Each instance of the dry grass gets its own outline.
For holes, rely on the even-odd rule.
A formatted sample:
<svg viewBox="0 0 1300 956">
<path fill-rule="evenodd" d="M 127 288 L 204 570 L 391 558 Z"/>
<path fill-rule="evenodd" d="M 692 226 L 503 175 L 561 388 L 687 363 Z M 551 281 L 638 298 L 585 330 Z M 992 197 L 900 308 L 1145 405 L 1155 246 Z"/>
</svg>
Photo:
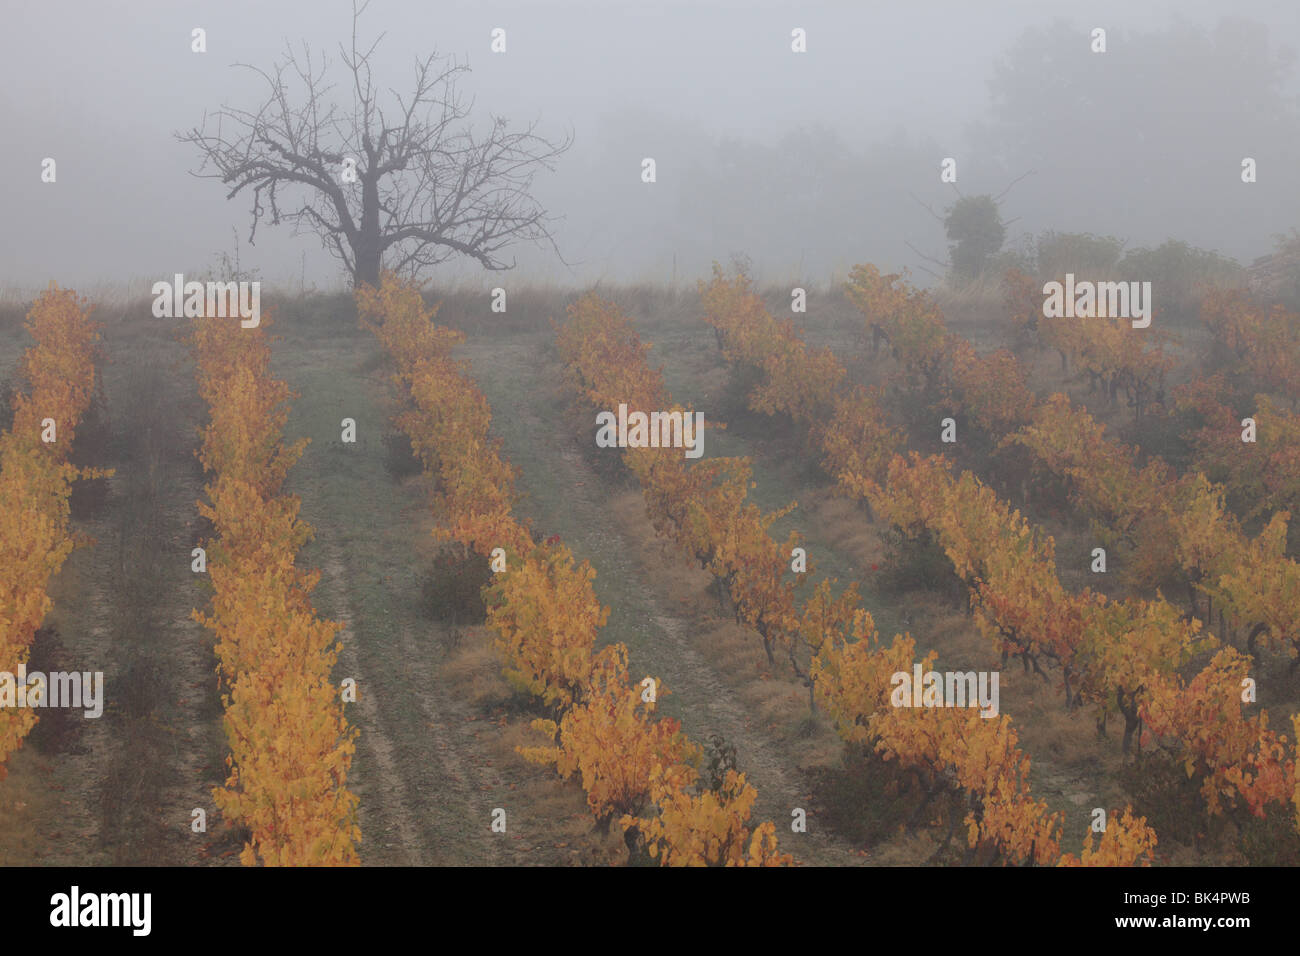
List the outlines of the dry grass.
<svg viewBox="0 0 1300 956">
<path fill-rule="evenodd" d="M 931 291 L 931 295 L 943 311 L 947 324 L 955 329 L 966 330 L 962 333 L 969 335 L 972 329 L 1001 325 L 1005 313 L 1004 296 L 1000 275 L 985 274 L 977 278 L 968 280 L 949 278 L 937 284 Z"/>
</svg>

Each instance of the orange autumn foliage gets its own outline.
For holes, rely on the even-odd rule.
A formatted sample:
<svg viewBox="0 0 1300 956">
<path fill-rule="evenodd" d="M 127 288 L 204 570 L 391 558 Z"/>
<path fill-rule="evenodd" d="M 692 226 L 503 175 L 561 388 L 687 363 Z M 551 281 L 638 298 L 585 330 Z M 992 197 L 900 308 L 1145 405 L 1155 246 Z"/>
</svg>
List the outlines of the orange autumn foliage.
<svg viewBox="0 0 1300 956">
<path fill-rule="evenodd" d="M 31 644 L 52 602 L 45 590 L 77 543 L 69 532 L 69 497 L 75 480 L 109 476 L 109 471 L 77 468 L 67 463 L 77 427 L 89 407 L 95 390 L 98 326 L 90 321 L 91 307 L 73 291 L 59 289 L 53 281 L 28 312 L 25 328 L 34 341 L 25 354 L 20 370 L 28 388 L 15 396 L 12 426 L 0 438 L 0 636 L 0 670 L 14 675 L 27 660 Z M 37 722 L 32 707 L 0 707 L 0 778 L 6 773 L 4 762 Z M 51 425 L 53 441 L 43 441 Z"/>
<path fill-rule="evenodd" d="M 358 863 L 357 798 L 346 786 L 358 731 L 347 724 L 340 692 L 330 677 L 340 649 L 337 639 L 340 623 L 318 619 L 309 600 L 320 574 L 296 567 L 297 550 L 311 538 L 311 528 L 299 520 L 299 499 L 279 493 L 286 475 L 306 445 L 306 439 L 286 446 L 282 434 L 292 396 L 286 383 L 269 377 L 270 344 L 264 331 L 270 320 L 251 330 L 227 319 L 202 318 L 194 322 L 193 339 L 200 392 L 211 412 L 198 455 L 211 477 L 199 512 L 210 521 L 216 535 L 208 544 L 208 571 L 213 593 L 210 611 L 193 616 L 213 633 L 225 709 L 223 723 L 230 747 L 228 779 L 213 798 L 228 821 L 249 830 L 240 861 L 247 865 L 334 865 Z"/>
<path fill-rule="evenodd" d="M 499 443 L 489 437 L 491 415 L 487 401 L 469 377 L 466 365 L 450 359 L 450 350 L 462 337 L 432 324 L 436 308 L 426 308 L 417 288 L 386 272 L 378 288 L 364 287 L 357 292 L 358 311 L 395 361 L 401 404 L 395 421 L 407 433 L 437 489 L 438 537 L 450 537 L 486 556 L 500 547 L 506 563 L 484 590 L 488 627 L 495 631 L 507 678 L 551 706 L 557 718 L 533 723 L 548 738 L 546 744 L 519 748 L 527 760 L 554 765 L 563 779 L 580 779 L 590 808 L 601 828 L 621 818 L 625 829 L 636 826 L 629 814 L 641 812 L 648 800 L 659 806 L 660 793 L 651 787 L 664 767 L 698 759 L 699 749 L 682 734 L 677 721 L 655 717 L 643 685 L 631 686 L 625 646 L 617 644 L 596 650 L 598 635 L 608 616 L 590 586 L 595 573 L 588 563 L 577 564 L 569 547 L 553 539 L 537 546 L 528 528 L 514 518 L 514 470 L 499 456 Z M 656 449 L 634 459 L 643 473 L 679 474 Z M 604 314 L 594 302 L 583 300 L 574 313 L 600 325 Z M 774 847 L 774 836 L 758 848 Z M 636 375 L 637 362 L 625 366 Z"/>
<path fill-rule="evenodd" d="M 857 607 L 854 588 L 832 603 L 828 586 L 819 587 L 801 614 L 785 576 L 791 542 L 781 545 L 766 532 L 770 521 L 744 500 L 751 484 L 749 463 L 714 459 L 687 466 L 672 450 L 627 448 L 622 455 L 642 486 L 648 513 L 657 530 L 700 559 L 732 595 L 739 620 L 759 632 L 767 649 L 784 648 L 797 674 L 804 673 L 798 649 L 812 652 L 807 678 L 811 689 L 832 715 L 844 739 L 877 748 L 906 767 L 945 769 L 977 806 L 970 819 L 972 843 L 1011 861 L 1057 862 L 1060 820 L 1028 794 L 1028 759 L 1018 750 L 1007 720 L 988 721 L 968 713 L 918 715 L 888 707 L 890 674 L 911 667 L 912 645 L 909 637 L 887 648 L 878 644 L 869 614 Z M 647 366 L 646 352 L 630 322 L 613 304 L 588 294 L 570 309 L 570 322 L 559 329 L 557 341 L 574 390 L 596 408 L 674 408 L 659 372 Z M 689 863 L 734 863 L 742 859 L 741 844 L 725 808 L 744 807 L 742 785 L 724 795 L 691 792 L 697 782 L 690 772 L 665 770 L 660 779 L 659 817 L 641 822 L 648 841 L 665 834 L 676 842 L 677 856 L 665 849 L 663 858 Z M 701 290 L 725 355 L 761 367 L 773 386 L 765 396 L 810 394 L 776 386 L 774 378 L 787 373 L 793 363 L 766 360 L 763 350 L 789 348 L 791 332 L 762 321 L 762 307 L 742 277 L 730 283 L 716 270 L 714 282 Z M 835 438 L 848 475 L 853 464 L 852 428 L 844 427 Z M 787 402 L 779 410 L 801 419 L 812 405 L 826 408 L 826 395 L 811 403 Z M 877 455 L 863 484 L 875 490 L 887 464 Z M 865 431 L 888 441 L 891 436 L 870 408 Z M 849 411 L 860 411 L 868 395 L 857 392 Z M 690 826 L 664 809 L 689 811 Z M 795 366 L 804 352 L 793 348 Z M 683 854 L 683 843 L 696 849 Z"/>
<path fill-rule="evenodd" d="M 649 854 L 665 866 L 785 866 L 792 862 L 791 857 L 778 851 L 774 824 L 768 821 L 750 830 L 748 821 L 757 793 L 741 773 L 728 768 L 717 791 L 697 787 L 697 774 L 690 765 L 679 764 L 667 767 L 656 767 L 651 778 L 651 791 L 658 814 L 643 821 L 625 817 L 624 826 L 638 826 L 646 837 Z"/>
</svg>

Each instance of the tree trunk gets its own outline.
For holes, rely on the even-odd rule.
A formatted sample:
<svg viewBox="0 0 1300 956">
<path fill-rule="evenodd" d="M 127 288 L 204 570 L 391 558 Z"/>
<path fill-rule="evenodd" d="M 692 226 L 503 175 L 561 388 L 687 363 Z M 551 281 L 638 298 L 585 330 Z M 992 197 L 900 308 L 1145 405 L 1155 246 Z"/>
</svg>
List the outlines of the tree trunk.
<svg viewBox="0 0 1300 956">
<path fill-rule="evenodd" d="M 639 852 L 639 845 L 641 838 L 641 833 L 639 827 L 634 825 L 628 828 L 625 832 L 623 838 L 625 845 L 628 850 L 629 856 L 626 862 L 630 865 L 632 861 Z"/>
<path fill-rule="evenodd" d="M 1139 728 L 1139 715 L 1137 697 L 1137 692 L 1127 696 L 1122 687 L 1116 687 L 1116 703 L 1125 721 L 1124 731 L 1122 741 L 1122 753 L 1126 758 L 1130 753 L 1134 734 Z"/>
<path fill-rule="evenodd" d="M 359 233 L 353 245 L 355 268 L 354 282 L 358 287 L 363 283 L 378 287 L 382 254 L 379 225 L 379 202 L 377 178 L 365 174 L 362 178 L 363 196 L 363 206 Z"/>
<path fill-rule="evenodd" d="M 1258 637 L 1267 631 L 1267 625 L 1261 622 L 1255 624 L 1249 633 L 1246 644 L 1247 652 L 1252 657 L 1257 656 L 1256 642 Z"/>
<path fill-rule="evenodd" d="M 357 268 L 354 277 L 354 285 L 358 287 L 363 284 L 367 284 L 378 287 L 381 267 L 381 258 L 376 244 L 368 249 L 364 245 L 357 252 Z"/>
</svg>

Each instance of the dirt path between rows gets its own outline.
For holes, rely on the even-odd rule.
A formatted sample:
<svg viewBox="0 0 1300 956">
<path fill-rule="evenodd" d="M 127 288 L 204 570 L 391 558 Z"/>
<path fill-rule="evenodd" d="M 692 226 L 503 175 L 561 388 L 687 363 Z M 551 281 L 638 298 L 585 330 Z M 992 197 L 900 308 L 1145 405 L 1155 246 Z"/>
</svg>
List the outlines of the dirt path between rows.
<svg viewBox="0 0 1300 956">
<path fill-rule="evenodd" d="M 798 742 L 782 743 L 768 733 L 770 714 L 737 686 L 758 679 L 751 653 L 732 661 L 730 673 L 720 671 L 716 658 L 700 651 L 701 641 L 739 637 L 751 651 L 758 640 L 720 617 L 707 590 L 712 578 L 654 535 L 638 491 L 612 487 L 590 467 L 568 427 L 567 398 L 558 388 L 562 371 L 550 362 L 538 362 L 546 341 L 534 336 L 512 336 L 462 345 L 459 355 L 471 361 L 475 376 L 494 410 L 494 430 L 504 438 L 506 457 L 522 469 L 521 487 L 530 493 L 521 508 L 547 533 L 558 529 L 579 557 L 589 559 L 597 570 L 596 595 L 613 608 L 604 639 L 626 641 L 633 671 L 658 676 L 671 691 L 662 711 L 682 719 L 684 728 L 701 745 L 718 733 L 737 749 L 737 767 L 759 791 L 754 820 L 773 819 L 782 849 L 808 865 L 850 865 L 864 862 L 857 846 L 817 823 L 807 764 L 822 759 L 825 739 L 805 753 Z M 808 833 L 793 834 L 790 824 L 795 807 L 808 811 Z M 774 680 L 770 686 L 784 695 L 791 689 Z M 518 401 L 519 394 L 533 397 L 531 401 Z"/>
<path fill-rule="evenodd" d="M 560 782 L 552 770 L 526 763 L 513 750 L 527 741 L 528 714 L 520 714 L 483 627 L 459 627 L 421 604 L 433 553 L 427 482 L 421 475 L 395 481 L 385 470 L 381 433 L 387 426 L 387 378 L 346 352 L 329 340 L 283 352 L 279 372 L 301 393 L 287 431 L 312 437 L 312 444 L 291 474 L 288 489 L 303 499 L 303 518 L 315 528 L 315 539 L 299 554 L 302 566 L 322 568 L 322 580 L 311 598 L 320 615 L 343 622 L 342 653 L 334 677 L 356 677 L 360 696 L 347 709 L 348 720 L 361 731 L 348 785 L 360 798 L 362 865 L 552 865 L 610 861 L 602 840 L 592 837 L 581 789 Z M 344 413 L 357 420 L 361 437 L 354 447 L 339 444 L 337 424 Z M 506 833 L 491 830 L 492 812 L 506 810 Z"/>
<path fill-rule="evenodd" d="M 224 776 L 220 710 L 208 639 L 189 613 L 207 600 L 190 567 L 190 551 L 196 542 L 201 479 L 192 455 L 198 410 L 190 372 L 174 342 L 154 337 L 130 341 L 130 329 L 110 326 L 104 337 L 109 359 L 103 366 L 104 415 L 84 422 L 74 446 L 74 461 L 116 471 L 113 477 L 79 485 L 74 493 L 73 532 L 94 542 L 74 552 L 50 587 L 55 606 L 33 649 L 32 668 L 103 672 L 103 715 L 88 719 L 80 709 L 44 710 L 22 756 L 37 767 L 47 793 L 33 804 L 35 816 L 15 823 L 31 830 L 37 841 L 27 862 L 66 865 L 196 865 L 230 862 L 232 843 L 213 833 L 218 822 L 210 791 Z M 195 832 L 191 825 L 196 807 L 207 813 L 208 832 Z"/>
<path fill-rule="evenodd" d="M 918 588 L 884 594 L 893 605 L 883 616 L 870 606 L 883 636 L 908 629 L 922 652 L 934 648 L 939 654 L 938 667 L 975 668 L 1000 671 L 1001 711 L 1012 716 L 1021 748 L 1030 758 L 1032 791 L 1054 811 L 1064 813 L 1062 850 L 1077 853 L 1088 828 L 1092 808 L 1100 806 L 1109 811 L 1131 802 L 1119 781 L 1122 759 L 1116 738 L 1098 743 L 1090 709 L 1065 713 L 1056 685 L 1024 672 L 1014 661 L 1004 666 L 988 639 L 979 633 L 968 612 L 964 586 L 956 586 L 957 604 L 950 595 Z M 881 540 L 884 527 L 868 517 L 860 504 L 837 493 L 832 484 L 800 491 L 801 530 L 810 546 L 829 543 L 847 556 L 855 567 L 866 569 L 887 561 Z M 787 440 L 780 424 L 770 429 L 765 421 L 746 416 L 743 427 L 733 427 L 728 434 L 755 463 L 755 467 L 788 483 L 793 479 Z M 722 382 L 732 374 L 716 351 L 691 356 L 697 373 Z M 688 403 L 697 396 L 686 389 L 674 398 Z M 885 627 L 885 621 L 897 618 L 897 628 Z"/>
</svg>

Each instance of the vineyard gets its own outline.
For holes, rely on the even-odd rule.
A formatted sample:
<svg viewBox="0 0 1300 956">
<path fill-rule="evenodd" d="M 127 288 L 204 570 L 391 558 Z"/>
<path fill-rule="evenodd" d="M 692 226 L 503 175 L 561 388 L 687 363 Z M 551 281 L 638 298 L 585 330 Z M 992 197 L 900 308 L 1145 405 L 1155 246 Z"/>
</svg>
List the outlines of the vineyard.
<svg viewBox="0 0 1300 956">
<path fill-rule="evenodd" d="M 7 862 L 85 859 L 255 866 L 430 864 L 1116 866 L 1293 864 L 1299 861 L 1300 567 L 1290 521 L 1300 489 L 1300 317 L 1241 288 L 1205 287 L 1192 325 L 1164 328 L 1044 317 L 1040 276 L 1006 272 L 997 322 L 975 322 L 902 276 L 863 263 L 803 312 L 781 312 L 789 294 L 718 266 L 693 291 L 546 293 L 500 319 L 463 293 L 437 297 L 388 273 L 350 297 L 280 300 L 252 327 L 213 311 L 159 334 L 145 311 L 96 324 L 91 303 L 53 285 L 11 322 L 1 354 L 9 380 L 0 440 L 0 649 L 10 700 L 0 714 L 0 850 Z M 102 721 L 57 709 L 65 673 L 106 672 Z M 597 441 L 600 416 L 623 409 L 620 441 Z M 685 454 L 683 436 L 702 420 L 702 454 Z M 639 439 L 629 412 L 657 413 Z"/>
</svg>

